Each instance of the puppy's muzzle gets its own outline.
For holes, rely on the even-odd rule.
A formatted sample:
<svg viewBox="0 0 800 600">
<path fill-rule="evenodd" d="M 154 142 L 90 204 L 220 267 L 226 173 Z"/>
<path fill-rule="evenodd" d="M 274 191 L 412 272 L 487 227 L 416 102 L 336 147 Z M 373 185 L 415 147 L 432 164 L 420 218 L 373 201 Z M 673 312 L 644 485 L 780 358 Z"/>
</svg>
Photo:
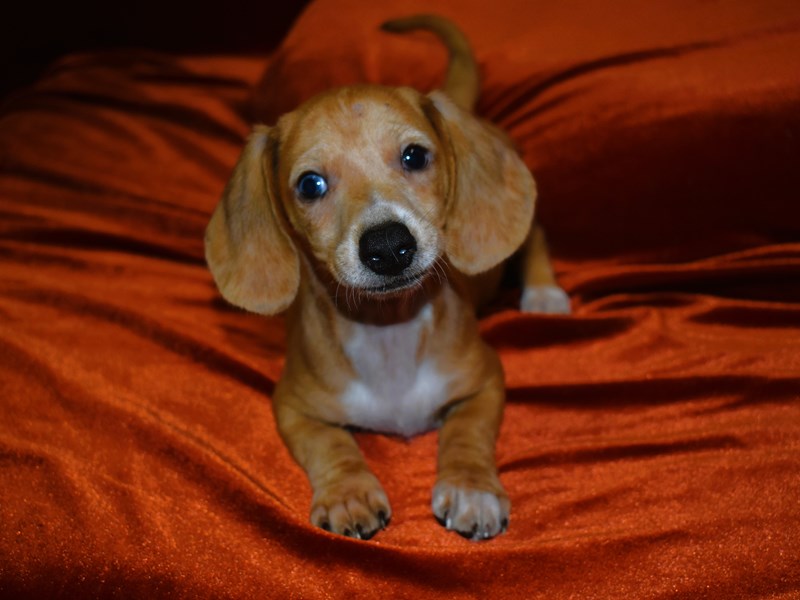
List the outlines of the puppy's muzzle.
<svg viewBox="0 0 800 600">
<path fill-rule="evenodd" d="M 361 236 L 359 242 L 359 257 L 363 265 L 376 274 L 382 276 L 398 276 L 412 264 L 417 248 L 416 240 L 407 227 L 402 223 L 395 221 L 390 221 L 366 230 Z"/>
</svg>

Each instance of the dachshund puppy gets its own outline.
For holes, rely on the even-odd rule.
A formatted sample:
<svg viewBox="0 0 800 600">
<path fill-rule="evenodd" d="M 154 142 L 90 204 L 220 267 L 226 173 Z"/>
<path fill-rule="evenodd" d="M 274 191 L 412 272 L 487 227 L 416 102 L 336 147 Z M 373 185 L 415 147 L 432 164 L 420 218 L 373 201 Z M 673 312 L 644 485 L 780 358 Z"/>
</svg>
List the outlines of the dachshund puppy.
<svg viewBox="0 0 800 600">
<path fill-rule="evenodd" d="M 432 511 L 442 525 L 474 540 L 491 538 L 508 528 L 510 503 L 496 472 L 494 449 L 504 402 L 504 376 L 497 354 L 480 339 L 474 309 L 495 288 L 501 263 L 528 241 L 523 302 L 525 309 L 565 312 L 569 301 L 554 282 L 540 230 L 531 227 L 536 193 L 533 178 L 503 133 L 470 113 L 478 93 L 478 70 L 463 34 L 449 21 L 429 16 L 392 21 L 384 26 L 393 32 L 424 28 L 439 35 L 451 53 L 444 89 L 425 95 L 411 89 L 364 85 L 335 89 L 311 99 L 271 127 L 255 126 L 206 232 L 207 263 L 224 298 L 237 306 L 266 315 L 287 311 L 287 360 L 272 400 L 278 428 L 290 452 L 306 472 L 313 490 L 311 520 L 317 527 L 365 540 L 387 525 L 392 513 L 386 494 L 366 464 L 349 427 L 409 436 L 440 426 L 437 480 L 432 495 Z"/>
</svg>

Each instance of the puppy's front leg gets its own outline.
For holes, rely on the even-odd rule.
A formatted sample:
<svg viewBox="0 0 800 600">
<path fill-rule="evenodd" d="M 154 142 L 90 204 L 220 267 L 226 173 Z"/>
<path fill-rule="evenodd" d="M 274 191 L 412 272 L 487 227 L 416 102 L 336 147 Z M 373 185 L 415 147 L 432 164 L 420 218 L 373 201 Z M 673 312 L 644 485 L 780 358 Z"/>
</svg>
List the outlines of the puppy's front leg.
<svg viewBox="0 0 800 600">
<path fill-rule="evenodd" d="M 308 417 L 287 404 L 279 402 L 276 397 L 275 411 L 278 428 L 286 444 L 296 460 L 306 472 L 313 490 L 311 520 L 314 525 L 341 535 L 363 539 L 369 539 L 378 531 L 386 526 L 391 516 L 391 510 L 385 493 L 377 479 L 368 468 L 358 447 L 351 434 L 342 428 Z"/>
<path fill-rule="evenodd" d="M 487 539 L 505 531 L 508 525 L 510 502 L 498 478 L 495 460 L 494 446 L 500 424 L 504 399 L 504 381 L 498 360 L 498 365 L 482 389 L 450 409 L 440 431 L 437 482 L 433 489 L 432 508 L 437 520 L 448 529 L 454 530 L 463 536 L 473 540 Z"/>
</svg>

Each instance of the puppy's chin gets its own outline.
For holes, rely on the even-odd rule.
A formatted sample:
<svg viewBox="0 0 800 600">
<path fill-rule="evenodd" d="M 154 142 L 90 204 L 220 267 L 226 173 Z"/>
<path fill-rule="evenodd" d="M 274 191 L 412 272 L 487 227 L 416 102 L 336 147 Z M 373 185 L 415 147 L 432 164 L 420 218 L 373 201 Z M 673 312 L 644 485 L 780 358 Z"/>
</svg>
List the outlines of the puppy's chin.
<svg viewBox="0 0 800 600">
<path fill-rule="evenodd" d="M 432 268 L 422 272 L 406 275 L 402 275 L 391 277 L 387 277 L 383 283 L 376 285 L 359 286 L 356 289 L 360 294 L 377 299 L 395 298 L 414 293 L 423 289 L 427 280 L 432 276 Z"/>
<path fill-rule="evenodd" d="M 371 277 L 362 285 L 341 281 L 334 278 L 328 286 L 328 290 L 338 311 L 351 320 L 378 325 L 388 325 L 406 321 L 414 317 L 440 290 L 445 279 L 438 269 L 431 267 L 423 271 L 411 274 L 386 277 L 384 282 L 376 284 L 375 278 Z"/>
</svg>

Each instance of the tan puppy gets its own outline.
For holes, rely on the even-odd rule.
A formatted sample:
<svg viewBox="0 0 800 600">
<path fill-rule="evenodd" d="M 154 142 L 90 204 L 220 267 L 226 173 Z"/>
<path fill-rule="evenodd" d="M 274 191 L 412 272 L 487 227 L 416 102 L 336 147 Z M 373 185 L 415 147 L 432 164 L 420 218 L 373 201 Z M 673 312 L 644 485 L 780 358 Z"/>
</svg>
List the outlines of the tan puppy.
<svg viewBox="0 0 800 600">
<path fill-rule="evenodd" d="M 256 126 L 209 225 L 206 238 L 206 259 L 223 296 L 234 304 L 263 315 L 288 310 L 288 352 L 285 369 L 274 395 L 274 409 L 280 433 L 297 462 L 305 469 L 313 489 L 311 520 L 317 526 L 344 535 L 367 539 L 387 524 L 393 512 L 381 485 L 368 468 L 347 426 L 408 436 L 440 426 L 438 477 L 432 496 L 433 515 L 447 527 L 475 540 L 493 537 L 507 528 L 510 504 L 496 471 L 494 449 L 504 401 L 504 378 L 498 356 L 479 338 L 474 306 L 493 290 L 500 264 L 526 242 L 533 218 L 535 187 L 529 171 L 500 131 L 468 113 L 477 98 L 478 76 L 473 56 L 462 34 L 450 23 L 437 17 L 419 17 L 390 22 L 385 28 L 395 31 L 423 28 L 438 34 L 452 53 L 444 91 L 424 95 L 411 89 L 367 85 L 335 89 L 310 100 L 271 127 Z M 527 309 L 565 310 L 567 299 L 555 285 L 539 231 L 530 238 L 525 294 Z"/>
</svg>

